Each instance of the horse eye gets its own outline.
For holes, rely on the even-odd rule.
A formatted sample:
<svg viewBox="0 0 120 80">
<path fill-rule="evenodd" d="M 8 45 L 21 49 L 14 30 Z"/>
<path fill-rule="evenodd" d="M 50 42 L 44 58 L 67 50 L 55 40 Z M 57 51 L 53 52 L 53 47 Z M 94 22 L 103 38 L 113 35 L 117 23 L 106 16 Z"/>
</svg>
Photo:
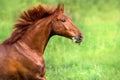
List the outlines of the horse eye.
<svg viewBox="0 0 120 80">
<path fill-rule="evenodd" d="M 66 22 L 66 20 L 65 19 L 61 19 L 62 22 Z"/>
</svg>

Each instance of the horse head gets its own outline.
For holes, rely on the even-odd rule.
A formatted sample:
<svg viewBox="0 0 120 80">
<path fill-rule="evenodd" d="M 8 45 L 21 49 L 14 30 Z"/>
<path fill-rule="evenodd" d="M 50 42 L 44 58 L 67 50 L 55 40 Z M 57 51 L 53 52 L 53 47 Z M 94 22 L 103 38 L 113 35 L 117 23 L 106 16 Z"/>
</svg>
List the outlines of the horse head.
<svg viewBox="0 0 120 80">
<path fill-rule="evenodd" d="M 54 35 L 58 35 L 66 37 L 71 39 L 76 43 L 80 43 L 81 42 L 83 37 L 81 32 L 80 31 L 72 22 L 70 18 L 65 15 L 64 14 L 64 4 L 61 9 L 60 7 L 60 4 L 59 3 L 55 11 L 53 16 L 54 18 L 52 20 L 52 25 L 53 33 Z"/>
</svg>

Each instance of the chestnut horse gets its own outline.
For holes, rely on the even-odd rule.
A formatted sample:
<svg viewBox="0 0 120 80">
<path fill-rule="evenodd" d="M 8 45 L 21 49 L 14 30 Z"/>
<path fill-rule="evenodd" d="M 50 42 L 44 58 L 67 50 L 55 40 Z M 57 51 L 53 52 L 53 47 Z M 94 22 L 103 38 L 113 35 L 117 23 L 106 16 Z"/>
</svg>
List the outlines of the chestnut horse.
<svg viewBox="0 0 120 80">
<path fill-rule="evenodd" d="M 78 29 L 72 22 L 68 16 L 64 15 L 64 6 L 60 7 L 60 4 L 57 4 L 59 5 L 55 8 L 50 8 L 40 5 L 36 7 L 34 7 L 26 11 L 22 14 L 21 14 L 20 18 L 14 27 L 14 30 L 11 36 L 0 45 L 0 80 L 46 80 L 45 75 L 46 70 L 45 66 L 45 62 L 43 57 L 44 51 L 49 39 L 54 35 L 58 35 L 66 37 L 70 39 L 73 39 L 76 43 L 80 43 L 82 40 L 82 35 L 80 31 Z"/>
</svg>

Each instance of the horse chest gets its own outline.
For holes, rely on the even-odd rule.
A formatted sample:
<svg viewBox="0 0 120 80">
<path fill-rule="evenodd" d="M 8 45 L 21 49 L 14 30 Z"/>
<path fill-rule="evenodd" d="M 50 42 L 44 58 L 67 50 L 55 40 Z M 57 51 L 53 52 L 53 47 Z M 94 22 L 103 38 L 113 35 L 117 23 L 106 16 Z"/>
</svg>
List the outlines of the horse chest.
<svg viewBox="0 0 120 80">
<path fill-rule="evenodd" d="M 29 59 L 24 59 L 26 58 L 22 59 L 21 63 L 20 61 L 20 67 L 19 65 L 18 71 L 21 70 L 20 72 L 23 74 L 25 73 L 26 76 L 29 75 L 28 77 L 30 77 L 31 74 L 31 78 L 34 74 L 34 77 L 39 76 L 43 76 L 45 73 L 46 68 L 45 70 L 45 64 L 43 62 L 41 66 L 41 63 L 40 65 L 35 63 L 31 60 Z M 21 65 L 22 63 L 22 67 Z"/>
</svg>

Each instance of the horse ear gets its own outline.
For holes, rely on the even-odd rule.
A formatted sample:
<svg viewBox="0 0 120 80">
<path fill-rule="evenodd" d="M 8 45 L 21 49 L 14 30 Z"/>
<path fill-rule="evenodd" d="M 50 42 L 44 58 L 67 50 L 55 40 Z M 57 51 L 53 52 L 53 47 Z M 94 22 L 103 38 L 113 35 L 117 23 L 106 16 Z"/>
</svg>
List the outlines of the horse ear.
<svg viewBox="0 0 120 80">
<path fill-rule="evenodd" d="M 63 3 L 61 10 L 64 14 L 64 5 Z"/>
<path fill-rule="evenodd" d="M 57 6 L 56 11 L 59 11 L 60 9 L 60 2 Z"/>
</svg>

